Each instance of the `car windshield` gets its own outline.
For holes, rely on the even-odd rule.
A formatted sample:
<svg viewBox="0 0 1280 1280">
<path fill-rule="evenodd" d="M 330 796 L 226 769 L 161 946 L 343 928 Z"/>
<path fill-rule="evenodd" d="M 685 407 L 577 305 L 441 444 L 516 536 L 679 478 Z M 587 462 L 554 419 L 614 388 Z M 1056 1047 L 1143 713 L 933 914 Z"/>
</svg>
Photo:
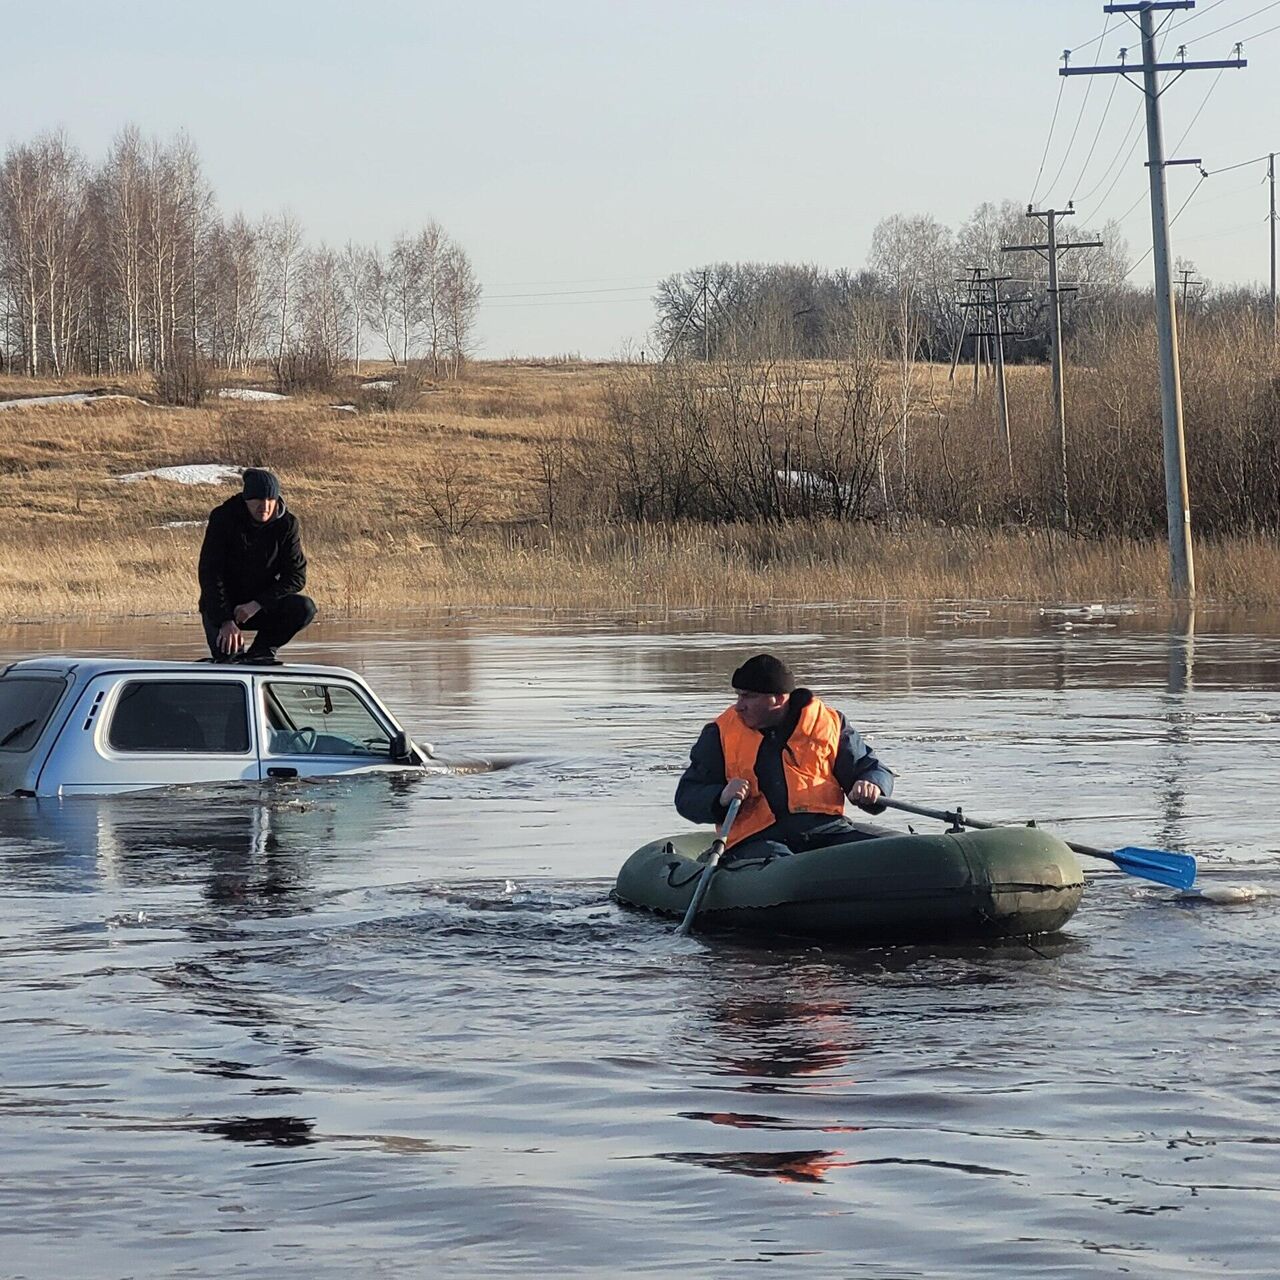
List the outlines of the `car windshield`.
<svg viewBox="0 0 1280 1280">
<path fill-rule="evenodd" d="M 14 752 L 29 751 L 42 732 L 65 687 L 63 680 L 52 678 L 38 678 L 10 675 L 0 678 L 0 750 Z"/>
</svg>

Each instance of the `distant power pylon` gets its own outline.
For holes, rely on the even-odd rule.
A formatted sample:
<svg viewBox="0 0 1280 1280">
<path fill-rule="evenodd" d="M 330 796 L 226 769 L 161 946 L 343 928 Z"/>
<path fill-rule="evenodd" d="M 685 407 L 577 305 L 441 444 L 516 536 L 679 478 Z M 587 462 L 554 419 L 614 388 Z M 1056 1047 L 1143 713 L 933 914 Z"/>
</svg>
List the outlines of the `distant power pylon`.
<svg viewBox="0 0 1280 1280">
<path fill-rule="evenodd" d="M 1146 124 L 1153 245 L 1155 309 L 1159 352 L 1167 516 L 1171 586 L 1175 595 L 1189 602 L 1194 600 L 1195 589 L 1176 321 L 1173 298 L 1164 149 L 1160 109 L 1159 72 L 1174 72 L 1178 77 L 1190 70 L 1241 68 L 1248 64 L 1241 56 L 1230 60 L 1188 61 L 1183 46 L 1176 61 L 1159 62 L 1155 44 L 1154 13 L 1195 8 L 1195 0 L 1141 0 L 1134 2 L 1104 4 L 1104 13 L 1137 14 L 1142 46 L 1141 65 L 1126 64 L 1123 59 L 1118 65 L 1083 67 L 1062 66 L 1059 75 L 1118 74 L 1126 77 L 1140 71 L 1146 104 Z"/>
<path fill-rule="evenodd" d="M 1058 261 L 1060 255 L 1072 249 L 1102 246 L 1102 241 L 1057 241 L 1057 219 L 1075 214 L 1070 201 L 1066 209 L 1035 210 L 1029 205 L 1025 216 L 1046 220 L 1047 238 L 1046 243 L 1002 246 L 1002 252 L 1027 251 L 1035 252 L 1047 260 L 1049 277 L 1051 363 L 1054 404 L 1059 446 L 1060 487 L 1059 492 L 1060 514 L 1063 529 L 1070 528 L 1070 505 L 1066 421 L 1061 309 L 1060 300 L 1062 292 L 1074 292 L 1077 286 L 1063 286 L 1059 284 Z"/>
</svg>

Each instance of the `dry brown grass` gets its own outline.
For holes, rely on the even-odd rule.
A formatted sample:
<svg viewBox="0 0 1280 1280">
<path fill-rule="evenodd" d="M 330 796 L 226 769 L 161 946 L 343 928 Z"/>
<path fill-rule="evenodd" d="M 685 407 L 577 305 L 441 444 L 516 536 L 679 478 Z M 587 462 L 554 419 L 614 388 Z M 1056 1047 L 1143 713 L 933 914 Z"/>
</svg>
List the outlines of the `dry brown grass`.
<svg viewBox="0 0 1280 1280">
<path fill-rule="evenodd" d="M 835 524 L 547 530 L 541 522 L 545 493 L 541 463 L 548 446 L 600 421 L 613 368 L 568 363 L 475 365 L 463 383 L 427 385 L 411 409 L 343 414 L 318 395 L 271 403 L 212 400 L 196 410 L 120 401 L 78 406 L 0 410 L 0 608 L 8 619 L 171 613 L 194 609 L 196 560 L 205 516 L 236 487 L 185 486 L 154 480 L 126 485 L 113 478 L 124 473 L 195 462 L 273 466 L 300 518 L 312 567 L 310 587 L 329 616 L 438 604 L 624 608 L 642 604 L 691 607 L 793 600 L 969 599 L 1079 600 L 1160 599 L 1166 594 L 1166 555 L 1160 542 L 1072 540 L 1040 534 Z M 1260 536 L 1201 546 L 1200 581 L 1206 597 L 1245 602 L 1280 598 L 1280 547 Z M 433 489 L 447 473 L 481 512 L 462 538 L 448 538 L 430 511 Z M 0 378 L 0 398 L 78 389 L 102 383 Z M 940 368 L 916 370 L 938 397 L 961 394 Z M 142 377 L 112 381 L 111 388 L 146 395 L 150 385 Z M 393 375 L 387 366 L 365 366 L 363 376 Z M 1044 372 L 1018 369 L 1013 376 L 1032 382 Z"/>
</svg>

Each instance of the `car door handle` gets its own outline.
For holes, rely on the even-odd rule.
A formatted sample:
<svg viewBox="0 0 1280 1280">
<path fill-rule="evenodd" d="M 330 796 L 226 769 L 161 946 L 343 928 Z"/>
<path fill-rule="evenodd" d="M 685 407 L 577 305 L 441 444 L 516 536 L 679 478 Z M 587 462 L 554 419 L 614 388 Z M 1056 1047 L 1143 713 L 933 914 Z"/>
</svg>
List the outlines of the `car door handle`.
<svg viewBox="0 0 1280 1280">
<path fill-rule="evenodd" d="M 295 767 L 277 766 L 275 767 L 269 767 L 267 771 L 268 777 L 277 778 L 296 778 L 298 775 L 298 771 Z"/>
</svg>

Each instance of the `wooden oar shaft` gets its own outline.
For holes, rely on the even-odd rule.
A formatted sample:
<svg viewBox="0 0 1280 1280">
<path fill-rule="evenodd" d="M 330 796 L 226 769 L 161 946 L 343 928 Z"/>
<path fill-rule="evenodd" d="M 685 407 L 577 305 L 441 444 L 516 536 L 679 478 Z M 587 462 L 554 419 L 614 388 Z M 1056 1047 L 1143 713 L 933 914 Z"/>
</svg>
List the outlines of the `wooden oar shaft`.
<svg viewBox="0 0 1280 1280">
<path fill-rule="evenodd" d="M 959 809 L 952 811 L 937 810 L 890 798 L 882 797 L 880 801 L 889 807 L 956 825 L 962 825 L 977 829 L 992 829 L 1015 824 L 996 823 L 971 817 Z M 1114 862 L 1116 858 L 1114 853 L 1089 845 L 1064 841 L 1073 852 Z"/>
</svg>

